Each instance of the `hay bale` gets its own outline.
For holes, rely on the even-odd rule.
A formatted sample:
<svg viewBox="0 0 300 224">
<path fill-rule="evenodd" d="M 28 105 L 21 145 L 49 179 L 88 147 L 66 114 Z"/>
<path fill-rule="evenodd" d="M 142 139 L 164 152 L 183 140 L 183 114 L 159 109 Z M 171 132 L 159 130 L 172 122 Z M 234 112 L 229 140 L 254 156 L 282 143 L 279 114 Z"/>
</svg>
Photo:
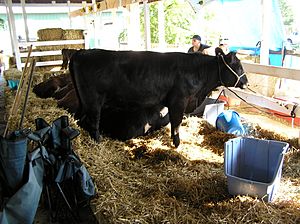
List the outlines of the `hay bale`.
<svg viewBox="0 0 300 224">
<path fill-rule="evenodd" d="M 37 46 L 36 49 L 40 51 L 49 51 L 60 50 L 64 48 L 64 45 L 53 45 L 49 46 Z"/>
<path fill-rule="evenodd" d="M 33 86 L 48 79 L 49 77 L 54 75 L 54 73 L 47 73 L 36 71 L 37 70 L 36 68 L 33 74 L 32 83 Z M 19 71 L 19 70 L 15 68 L 12 68 L 4 71 L 4 76 L 5 80 L 20 80 L 22 75 L 22 71 Z"/>
<path fill-rule="evenodd" d="M 42 29 L 38 30 L 37 34 L 38 36 L 38 40 L 41 41 L 46 41 L 57 40 L 61 40 L 63 37 L 63 29 L 61 28 L 45 28 L 47 29 Z"/>
<path fill-rule="evenodd" d="M 226 180 L 224 174 L 223 157 L 219 151 L 206 150 L 207 146 L 201 146 L 205 136 L 219 137 L 220 141 L 224 141 L 224 136 L 219 135 L 216 129 L 202 124 L 203 119 L 192 117 L 185 119 L 180 130 L 182 139 L 181 145 L 176 149 L 170 145 L 170 131 L 167 127 L 150 135 L 141 137 L 124 142 L 117 141 L 104 137 L 102 143 L 97 143 L 88 136 L 87 132 L 78 127 L 74 118 L 70 115 L 70 126 L 80 130 L 81 134 L 72 142 L 75 150 L 91 175 L 96 185 L 98 195 L 92 201 L 92 208 L 100 223 L 248 223 L 299 223 L 300 212 L 299 208 L 300 204 L 300 176 L 299 167 L 300 149 L 290 153 L 284 163 L 283 178 L 277 198 L 274 202 L 266 204 L 260 200 L 244 196 L 233 197 L 228 194 Z M 34 118 L 43 117 L 49 124 L 62 115 L 66 116 L 67 112 L 56 107 L 56 101 L 52 99 L 38 99 L 34 94 L 30 94 L 24 121 L 24 127 L 30 127 L 34 130 Z M 184 148 L 189 148 L 192 153 L 198 152 L 201 159 L 189 161 L 187 156 L 182 157 Z M 6 99 L 10 97 L 6 102 L 11 106 L 13 98 L 9 94 L 5 94 Z M 260 136 L 266 136 L 270 139 L 270 133 L 259 130 Z M 218 148 L 223 148 L 221 142 Z M 202 127 L 201 135 L 198 131 Z M 277 139 L 282 137 L 274 135 Z"/>
<path fill-rule="evenodd" d="M 64 48 L 67 49 L 84 49 L 85 47 L 85 45 L 83 44 L 68 44 L 64 45 Z"/>
<path fill-rule="evenodd" d="M 84 37 L 83 30 L 69 29 L 65 29 L 63 33 L 63 39 L 66 40 L 77 40 L 84 39 Z M 85 47 L 85 45 L 83 44 L 67 44 L 63 46 L 65 47 L 63 48 L 68 49 L 84 49 Z"/>
<path fill-rule="evenodd" d="M 51 61 L 62 60 L 62 55 L 51 55 L 47 56 L 40 56 L 39 59 L 41 62 L 47 61 Z"/>
<path fill-rule="evenodd" d="M 16 68 L 11 68 L 9 69 L 4 71 L 3 75 L 6 81 L 7 80 L 18 80 L 20 79 L 22 75 L 22 71 L 20 71 Z"/>
<path fill-rule="evenodd" d="M 75 29 L 65 29 L 64 31 L 63 29 L 62 39 L 65 40 L 73 40 L 84 39 L 84 37 L 83 30 Z"/>
<path fill-rule="evenodd" d="M 10 56 L 9 59 L 9 68 L 16 68 L 16 60 L 15 56 Z"/>
</svg>

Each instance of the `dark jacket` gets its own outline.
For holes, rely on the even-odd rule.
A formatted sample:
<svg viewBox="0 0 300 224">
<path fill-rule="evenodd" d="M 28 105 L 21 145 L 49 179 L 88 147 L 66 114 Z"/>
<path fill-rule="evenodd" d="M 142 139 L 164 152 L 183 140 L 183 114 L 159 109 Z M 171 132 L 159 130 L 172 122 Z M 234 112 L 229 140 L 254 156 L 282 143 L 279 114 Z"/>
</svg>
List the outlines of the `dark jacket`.
<svg viewBox="0 0 300 224">
<path fill-rule="evenodd" d="M 201 44 L 200 47 L 197 52 L 201 52 L 202 53 L 204 49 L 210 48 L 210 46 L 203 44 Z M 193 47 L 193 45 L 190 49 L 189 47 L 188 53 L 193 53 L 194 52 Z"/>
</svg>

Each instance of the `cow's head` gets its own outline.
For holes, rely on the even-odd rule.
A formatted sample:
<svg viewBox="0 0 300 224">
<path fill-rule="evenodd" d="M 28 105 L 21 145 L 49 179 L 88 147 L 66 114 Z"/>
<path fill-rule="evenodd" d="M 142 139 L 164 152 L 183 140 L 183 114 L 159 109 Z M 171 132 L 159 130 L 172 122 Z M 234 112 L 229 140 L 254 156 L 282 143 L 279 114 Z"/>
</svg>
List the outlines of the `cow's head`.
<svg viewBox="0 0 300 224">
<path fill-rule="evenodd" d="M 219 61 L 219 67 L 224 69 L 219 70 L 220 74 L 220 80 L 222 84 L 223 85 L 227 87 L 234 87 L 245 88 L 248 82 L 248 80 L 244 71 L 242 65 L 240 61 L 236 56 L 236 53 L 232 52 L 231 52 L 226 55 L 224 53 L 222 49 L 217 47 L 215 51 Z"/>
</svg>

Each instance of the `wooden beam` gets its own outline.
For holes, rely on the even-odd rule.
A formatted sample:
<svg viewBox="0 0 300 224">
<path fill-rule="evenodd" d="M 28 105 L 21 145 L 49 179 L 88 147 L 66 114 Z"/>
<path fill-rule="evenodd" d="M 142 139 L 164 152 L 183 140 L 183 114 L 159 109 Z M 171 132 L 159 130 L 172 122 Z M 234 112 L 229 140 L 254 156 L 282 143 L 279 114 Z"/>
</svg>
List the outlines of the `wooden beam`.
<svg viewBox="0 0 300 224">
<path fill-rule="evenodd" d="M 242 66 L 243 66 L 245 72 L 252 73 L 254 73 L 264 75 L 281 78 L 291 79 L 292 80 L 296 80 L 300 81 L 300 70 L 296 69 L 286 68 L 275 66 L 264 65 L 252 63 L 244 62 L 242 62 Z"/>
<path fill-rule="evenodd" d="M 98 12 L 114 8 L 116 8 L 120 7 L 120 3 L 122 7 L 125 7 L 131 4 L 136 3 L 141 3 L 145 0 L 119 0 L 121 1 L 115 0 L 102 0 L 104 1 L 96 2 L 96 6 L 97 12 Z M 83 7 L 80 9 L 70 12 L 70 15 L 71 17 L 82 16 L 92 13 L 94 13 L 93 10 L 89 10 L 94 8 L 93 3 L 90 8 L 88 7 Z M 160 0 L 148 0 L 148 3 L 158 1 Z"/>
</svg>

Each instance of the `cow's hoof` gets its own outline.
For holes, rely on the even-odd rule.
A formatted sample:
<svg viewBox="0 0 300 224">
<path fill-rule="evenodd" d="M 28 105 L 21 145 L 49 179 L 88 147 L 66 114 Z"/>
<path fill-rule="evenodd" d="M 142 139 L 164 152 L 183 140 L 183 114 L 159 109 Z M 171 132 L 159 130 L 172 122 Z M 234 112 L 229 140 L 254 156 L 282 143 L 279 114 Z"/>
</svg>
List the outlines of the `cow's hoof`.
<svg viewBox="0 0 300 224">
<path fill-rule="evenodd" d="M 102 139 L 102 138 L 99 132 L 97 131 L 93 132 L 90 133 L 91 138 L 95 140 L 96 142 L 100 142 Z"/>
<path fill-rule="evenodd" d="M 173 135 L 173 143 L 176 148 L 179 146 L 180 142 L 180 140 L 179 135 L 175 135 L 174 137 Z"/>
</svg>

